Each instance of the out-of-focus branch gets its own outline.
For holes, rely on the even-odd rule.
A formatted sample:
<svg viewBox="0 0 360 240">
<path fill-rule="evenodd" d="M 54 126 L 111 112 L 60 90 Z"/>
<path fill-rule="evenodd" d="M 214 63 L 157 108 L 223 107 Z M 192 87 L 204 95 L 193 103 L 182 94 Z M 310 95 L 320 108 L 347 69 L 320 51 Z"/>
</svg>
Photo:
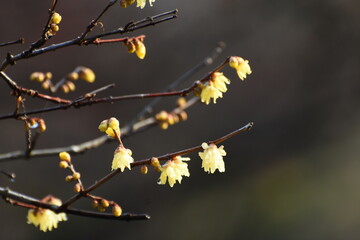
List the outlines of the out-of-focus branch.
<svg viewBox="0 0 360 240">
<path fill-rule="evenodd" d="M 0 116 L 0 120 L 5 119 L 12 118 L 16 118 L 25 115 L 29 115 L 41 113 L 54 111 L 62 109 L 67 109 L 72 107 L 77 108 L 88 106 L 95 104 L 104 103 L 112 103 L 118 101 L 134 99 L 140 99 L 160 97 L 177 96 L 186 96 L 192 91 L 198 87 L 202 83 L 208 81 L 213 73 L 218 71 L 226 65 L 227 65 L 229 61 L 229 56 L 222 64 L 217 67 L 203 78 L 200 80 L 194 82 L 192 86 L 179 91 L 166 92 L 154 93 L 150 93 L 134 94 L 119 96 L 112 97 L 112 96 L 102 98 L 98 98 L 94 99 L 93 98 L 85 99 L 82 101 L 73 101 L 69 104 L 59 105 L 51 107 L 34 110 L 25 112 L 17 113 L 13 113 L 2 115 Z"/>
<path fill-rule="evenodd" d="M 98 22 L 100 19 L 106 12 L 111 7 L 118 1 L 116 0 L 110 0 L 108 4 L 107 5 L 98 16 L 96 19 L 92 20 L 88 26 L 87 27 L 85 31 L 79 38 L 79 40 L 80 42 L 84 40 L 85 38 L 92 30 L 98 23 Z"/>
<path fill-rule="evenodd" d="M 16 82 L 11 79 L 5 72 L 1 71 L 0 70 L 0 74 L 1 76 L 15 92 L 22 93 L 23 93 L 32 97 L 36 97 L 49 101 L 57 103 L 65 104 L 69 104 L 73 101 L 64 99 L 57 97 L 55 97 L 40 93 L 39 92 L 34 90 L 21 87 L 16 84 Z"/>
<path fill-rule="evenodd" d="M 30 158 L 34 157 L 38 157 L 55 156 L 62 152 L 67 152 L 73 154 L 77 154 L 82 153 L 88 150 L 97 148 L 106 143 L 114 140 L 106 135 L 102 136 L 79 144 L 62 147 L 42 149 L 33 149 L 28 155 L 26 151 L 21 151 L 21 150 L 0 154 L 0 162 Z M 147 130 L 157 125 L 157 120 L 153 117 L 149 117 L 151 118 L 144 119 L 130 126 L 128 125 L 121 129 L 121 135 L 123 139 L 139 132 Z M 198 98 L 194 97 L 186 103 L 184 107 L 172 110 L 176 113 L 181 111 L 190 107 L 198 101 Z"/>
<path fill-rule="evenodd" d="M 209 65 L 213 63 L 216 58 L 222 53 L 224 48 L 226 46 L 224 42 L 219 42 L 217 47 L 211 51 L 211 53 L 205 58 L 200 62 L 192 68 L 186 72 L 172 83 L 164 89 L 164 93 L 166 91 L 172 91 L 178 86 L 182 83 L 189 79 L 192 76 L 202 69 L 204 67 Z M 146 116 L 146 114 L 151 113 L 155 105 L 159 103 L 162 98 L 155 98 L 138 113 L 134 119 L 130 122 L 130 126 Z"/>
</svg>

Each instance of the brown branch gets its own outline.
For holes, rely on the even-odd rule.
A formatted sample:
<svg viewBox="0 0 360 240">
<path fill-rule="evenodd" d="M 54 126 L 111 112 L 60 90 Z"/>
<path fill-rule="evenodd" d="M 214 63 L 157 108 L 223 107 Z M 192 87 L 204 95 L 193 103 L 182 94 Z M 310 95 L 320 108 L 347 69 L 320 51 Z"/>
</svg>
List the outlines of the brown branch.
<svg viewBox="0 0 360 240">
<path fill-rule="evenodd" d="M 112 103 L 118 101 L 134 99 L 140 99 L 161 97 L 176 96 L 186 96 L 192 91 L 199 86 L 199 84 L 203 82 L 208 81 L 213 73 L 218 71 L 226 65 L 227 65 L 229 61 L 229 56 L 222 64 L 217 67 L 203 78 L 199 81 L 195 81 L 192 86 L 179 91 L 166 92 L 154 93 L 150 93 L 134 94 L 119 96 L 112 97 L 112 96 L 102 98 L 92 99 L 85 99 L 82 101 L 73 101 L 68 104 L 39 109 L 26 112 L 6 114 L 0 116 L 0 120 L 5 119 L 12 118 L 16 118 L 25 115 L 29 115 L 41 113 L 54 111 L 62 109 L 67 109 L 72 107 L 77 108 L 88 106 L 95 104 L 104 103 Z"/>
<path fill-rule="evenodd" d="M 60 207 L 61 211 L 66 209 L 72 204 L 87 194 L 105 183 L 111 179 L 119 173 L 121 169 L 116 169 L 108 174 L 80 193 L 75 195 L 69 199 Z M 217 139 L 212 141 L 208 141 L 208 143 L 218 144 L 240 133 L 240 132 L 244 132 L 249 131 L 253 127 L 253 123 L 251 122 L 240 128 L 228 134 Z M 202 149 L 201 145 L 175 152 L 156 157 L 160 161 L 167 160 L 173 158 L 171 157 L 179 156 L 193 152 L 198 151 Z M 131 163 L 131 167 L 141 166 L 145 164 L 150 165 L 153 157 L 147 159 L 136 161 Z"/>
<path fill-rule="evenodd" d="M 15 81 L 12 80 L 5 72 L 1 71 L 0 70 L 0 74 L 1 76 L 6 82 L 10 87 L 13 90 L 18 94 L 15 95 L 19 95 L 20 92 L 32 97 L 36 97 L 49 101 L 57 103 L 65 104 L 69 104 L 73 101 L 64 99 L 57 97 L 55 97 L 40 93 L 37 91 L 18 86 Z M 22 114 L 20 115 L 22 116 L 26 113 Z"/>
<path fill-rule="evenodd" d="M 11 190 L 7 188 L 0 187 L 0 196 L 7 202 L 11 203 L 11 204 L 28 208 L 32 208 L 37 207 L 45 209 L 49 209 L 57 213 L 64 212 L 69 214 L 88 217 L 97 218 L 116 220 L 128 220 L 126 221 L 135 220 L 146 220 L 150 219 L 150 216 L 146 214 L 142 214 L 124 213 L 120 216 L 116 217 L 112 214 L 89 211 L 72 208 L 63 209 L 59 206 L 46 203 L 42 202 L 39 200 L 31 197 Z M 15 203 L 19 202 L 20 204 Z"/>
<path fill-rule="evenodd" d="M 166 91 L 174 91 L 174 89 L 182 83 L 189 79 L 192 76 L 202 69 L 204 67 L 209 65 L 213 63 L 216 58 L 222 53 L 225 47 L 225 43 L 221 42 L 219 42 L 217 47 L 211 51 L 211 53 L 205 58 L 200 62 L 182 75 L 172 83 L 163 90 Z M 151 113 L 154 107 L 157 103 L 159 103 L 162 98 L 155 98 L 138 113 L 134 119 L 130 122 L 130 126 L 134 124 L 141 119 L 143 119 L 146 115 L 147 114 Z"/>
<path fill-rule="evenodd" d="M 38 157 L 57 156 L 61 152 L 67 152 L 73 154 L 79 154 L 84 152 L 88 150 L 97 148 L 106 143 L 113 141 L 114 139 L 108 137 L 109 136 L 105 135 L 79 144 L 69 146 L 54 148 L 42 149 L 38 149 L 32 150 L 27 156 L 25 151 L 21 151 L 21 150 L 0 154 L 0 162 L 4 162 L 13 160 L 26 159 L 34 157 Z M 157 125 L 157 120 L 153 117 L 152 117 L 139 121 L 134 124 L 126 126 L 121 129 L 121 135 L 123 139 L 145 130 L 147 130 Z M 176 113 L 181 111 L 190 107 L 198 101 L 198 97 L 194 97 L 187 102 L 186 106 L 182 107 L 181 110 L 178 108 L 172 111 Z"/>
<path fill-rule="evenodd" d="M 47 47 L 41 48 L 30 52 L 27 50 L 14 56 L 10 54 L 2 63 L 0 69 L 2 72 L 10 64 L 14 65 L 17 61 L 33 57 L 63 48 L 78 45 L 92 43 L 95 39 L 107 36 L 126 33 L 141 29 L 149 26 L 158 24 L 166 21 L 171 20 L 177 17 L 177 10 L 173 10 L 156 15 L 136 22 L 132 22 L 128 24 L 123 28 L 121 27 L 112 31 L 107 32 L 83 39 L 79 37 L 63 42 L 56 44 L 51 45 Z"/>
<path fill-rule="evenodd" d="M 145 35 L 140 35 L 138 36 L 129 38 L 131 37 L 128 37 L 113 39 L 102 39 L 96 38 L 98 39 L 93 40 L 93 42 L 89 43 L 89 44 L 93 43 L 92 44 L 100 45 L 98 44 L 111 43 L 126 42 L 128 41 L 137 39 L 141 39 L 145 38 Z"/>
</svg>

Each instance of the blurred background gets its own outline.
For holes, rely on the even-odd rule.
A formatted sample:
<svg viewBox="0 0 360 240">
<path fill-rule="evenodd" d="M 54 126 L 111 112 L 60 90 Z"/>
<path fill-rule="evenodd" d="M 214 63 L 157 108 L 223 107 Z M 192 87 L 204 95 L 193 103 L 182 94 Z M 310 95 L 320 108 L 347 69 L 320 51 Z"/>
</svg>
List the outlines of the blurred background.
<svg viewBox="0 0 360 240">
<path fill-rule="evenodd" d="M 179 88 L 185 87 L 203 76 L 230 55 L 237 55 L 249 60 L 253 72 L 244 82 L 240 81 L 233 69 L 225 68 L 223 73 L 232 80 L 229 90 L 218 103 L 207 106 L 198 104 L 188 110 L 189 119 L 164 131 L 155 128 L 125 140 L 125 146 L 133 150 L 135 160 L 155 156 L 193 146 L 205 141 L 217 138 L 250 122 L 254 122 L 254 128 L 223 143 L 227 152 L 225 173 L 206 174 L 201 168 L 201 162 L 196 153 L 190 155 L 192 161 L 188 164 L 191 176 L 173 187 L 156 185 L 158 173 L 150 170 L 148 175 L 141 175 L 138 169 L 123 172 L 93 193 L 118 202 L 125 212 L 146 213 L 152 216 L 150 221 L 136 222 L 122 222 L 70 216 L 68 222 L 61 222 L 58 229 L 46 234 L 26 223 L 27 210 L 0 202 L 0 239 L 70 239 L 138 239 L 143 238 L 180 239 L 358 239 L 360 232 L 360 126 L 359 122 L 360 84 L 360 2 L 356 0 L 273 0 L 249 0 L 191 1 L 157 0 L 152 8 L 148 5 L 142 10 L 133 6 L 123 10 L 119 5 L 112 8 L 102 20 L 106 32 L 129 22 L 177 8 L 180 16 L 175 20 L 137 31 L 126 36 L 146 35 L 147 56 L 141 61 L 133 54 L 128 54 L 123 44 L 78 47 L 74 46 L 19 62 L 6 71 L 20 86 L 39 89 L 39 85 L 27 79 L 33 71 L 53 72 L 53 79 L 60 79 L 79 65 L 91 67 L 98 77 L 92 85 L 79 82 L 75 93 L 63 97 L 74 98 L 84 93 L 114 82 L 117 87 L 104 93 L 103 96 L 150 92 L 158 92 L 204 58 L 221 41 L 226 42 L 227 48 L 211 67 L 206 68 Z M 124 127 L 151 99 L 106 104 L 43 114 L 48 130 L 38 139 L 37 148 L 48 148 L 76 144 L 102 135 L 97 129 L 100 120 L 116 116 Z M 16 172 L 17 177 L 15 183 L 0 175 L 0 185 L 40 199 L 51 193 L 64 200 L 73 195 L 72 185 L 63 181 L 68 172 L 59 168 L 57 157 L 1 162 L 0 169 Z M 25 45 L 0 48 L 0 54 L 4 59 L 7 52 L 19 53 L 40 36 L 51 1 L 13 1 L 1 2 L 0 43 L 25 37 Z M 77 37 L 108 1 L 60 1 L 57 11 L 63 16 L 59 32 L 49 43 L 56 43 Z M 86 186 L 108 173 L 116 143 L 110 143 L 100 148 L 72 158 Z M 0 121 L 1 142 L 0 153 L 26 149 L 23 122 L 9 119 Z M 14 111 L 14 100 L 7 85 L 1 80 L 0 97 L 1 115 Z M 168 109 L 174 106 L 177 97 L 165 98 L 157 110 Z M 26 102 L 28 110 L 44 106 L 44 102 L 28 98 Z M 75 207 L 89 208 L 89 200 L 78 201 Z"/>
</svg>

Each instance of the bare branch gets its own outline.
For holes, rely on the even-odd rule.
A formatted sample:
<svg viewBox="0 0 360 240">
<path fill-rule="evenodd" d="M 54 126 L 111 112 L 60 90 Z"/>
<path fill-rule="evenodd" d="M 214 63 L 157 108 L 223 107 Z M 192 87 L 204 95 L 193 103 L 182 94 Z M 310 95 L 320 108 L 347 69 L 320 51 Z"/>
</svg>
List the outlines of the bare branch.
<svg viewBox="0 0 360 240">
<path fill-rule="evenodd" d="M 95 212 L 91 211 L 82 210 L 71 208 L 63 209 L 59 206 L 46 203 L 42 202 L 39 200 L 29 196 L 11 190 L 7 188 L 0 187 L 0 195 L 5 201 L 10 202 L 15 200 L 21 203 L 30 205 L 29 207 L 34 206 L 32 207 L 37 207 L 45 209 L 49 209 L 57 213 L 64 212 L 69 214 L 88 217 L 115 220 L 124 220 L 128 221 L 135 220 L 149 220 L 150 216 L 146 214 L 142 214 L 124 213 L 120 216 L 116 217 L 112 214 Z M 21 206 L 26 206 L 24 205 L 18 205 Z"/>
<path fill-rule="evenodd" d="M 80 193 L 75 195 L 69 199 L 60 207 L 61 211 L 65 209 L 88 193 L 92 191 L 105 183 L 121 172 L 120 169 L 116 169 L 101 179 L 97 181 L 92 185 Z M 253 123 L 251 122 L 240 128 L 228 134 L 217 139 L 212 141 L 208 141 L 208 143 L 218 144 L 240 133 L 240 132 L 244 132 L 249 131 L 253 127 Z M 202 149 L 201 145 L 179 151 L 163 155 L 156 158 L 160 161 L 166 160 L 170 159 L 175 156 L 179 156 L 193 152 L 198 151 Z M 141 166 L 145 164 L 150 165 L 153 157 L 147 159 L 136 161 L 131 163 L 131 167 Z"/>
<path fill-rule="evenodd" d="M 0 43 L 0 47 L 2 47 L 15 44 L 24 44 L 25 41 L 24 38 L 20 38 L 20 39 L 13 41 L 12 41 L 5 43 Z"/>
<path fill-rule="evenodd" d="M 92 43 L 95 39 L 111 35 L 122 34 L 144 28 L 149 26 L 158 24 L 166 21 L 171 20 L 177 17 L 177 10 L 172 10 L 174 11 L 165 12 L 161 14 L 157 15 L 135 22 L 131 22 L 123 28 L 118 28 L 118 29 L 83 39 L 79 37 L 63 42 L 39 49 L 32 51 L 27 50 L 14 56 L 10 55 L 4 60 L 0 68 L 0 71 L 2 71 L 10 64 L 15 64 L 15 62 L 28 58 L 37 56 L 46 53 L 70 46 L 86 44 Z"/>
</svg>

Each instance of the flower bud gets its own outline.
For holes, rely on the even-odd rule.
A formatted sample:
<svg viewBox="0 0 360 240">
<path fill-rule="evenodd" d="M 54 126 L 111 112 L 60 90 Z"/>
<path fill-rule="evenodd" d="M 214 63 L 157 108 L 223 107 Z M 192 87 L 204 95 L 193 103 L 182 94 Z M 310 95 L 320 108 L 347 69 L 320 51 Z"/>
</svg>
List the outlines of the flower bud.
<svg viewBox="0 0 360 240">
<path fill-rule="evenodd" d="M 100 124 L 98 128 L 101 132 L 105 132 L 108 128 L 108 120 L 103 120 Z"/>
<path fill-rule="evenodd" d="M 133 42 L 129 41 L 126 43 L 126 45 L 128 49 L 128 53 L 134 53 L 136 50 L 136 48 Z"/>
<path fill-rule="evenodd" d="M 50 80 L 47 80 L 42 83 L 42 88 L 46 90 L 50 88 L 51 84 Z"/>
<path fill-rule="evenodd" d="M 99 206 L 99 202 L 97 200 L 93 200 L 92 205 L 93 208 L 97 208 Z"/>
<path fill-rule="evenodd" d="M 65 180 L 66 182 L 70 182 L 73 181 L 74 177 L 73 179 L 73 176 L 69 175 L 67 176 L 66 176 Z"/>
<path fill-rule="evenodd" d="M 67 79 L 72 81 L 76 81 L 79 77 L 79 74 L 76 72 L 72 72 L 68 74 Z"/>
<path fill-rule="evenodd" d="M 79 193 L 81 190 L 81 185 L 78 183 L 74 185 L 74 192 L 75 192 Z"/>
<path fill-rule="evenodd" d="M 38 122 L 39 125 L 38 130 L 41 132 L 45 132 L 46 130 L 46 125 L 44 120 L 43 119 L 39 119 Z"/>
<path fill-rule="evenodd" d="M 61 168 L 65 168 L 64 169 L 68 167 L 69 165 L 67 161 L 60 161 L 59 163 L 59 167 Z"/>
<path fill-rule="evenodd" d="M 102 199 L 101 201 L 101 205 L 105 208 L 109 207 L 109 203 L 106 199 Z"/>
<path fill-rule="evenodd" d="M 76 87 L 75 85 L 72 81 L 68 81 L 65 83 L 69 90 L 70 91 L 75 91 Z"/>
<path fill-rule="evenodd" d="M 71 161 L 71 157 L 69 153 L 67 152 L 60 152 L 59 154 L 59 158 L 64 161 L 70 162 Z"/>
<path fill-rule="evenodd" d="M 123 1 L 120 1 L 120 4 L 122 8 L 126 8 L 127 6 L 127 4 L 125 0 L 121 0 Z"/>
<path fill-rule="evenodd" d="M 178 115 L 181 121 L 186 121 L 188 117 L 187 113 L 184 111 L 183 111 L 178 114 Z"/>
<path fill-rule="evenodd" d="M 80 78 L 90 83 L 94 82 L 96 77 L 94 72 L 89 68 L 85 67 L 79 67 L 76 69 L 79 75 L 79 79 Z"/>
<path fill-rule="evenodd" d="M 119 122 L 116 118 L 112 117 L 111 117 L 108 122 L 108 126 L 113 129 L 115 129 L 113 130 L 119 129 Z"/>
<path fill-rule="evenodd" d="M 177 106 L 181 108 L 185 107 L 187 102 L 185 98 L 183 97 L 181 97 L 177 99 Z"/>
<path fill-rule="evenodd" d="M 43 82 L 45 79 L 45 74 L 41 72 L 33 72 L 30 76 L 30 80 L 32 81 Z"/>
<path fill-rule="evenodd" d="M 97 209 L 98 209 L 99 212 L 105 212 L 106 210 L 107 209 L 102 206 L 100 204 Z"/>
<path fill-rule="evenodd" d="M 121 216 L 122 212 L 122 210 L 120 206 L 116 204 L 114 204 L 112 210 L 113 215 L 117 217 Z"/>
<path fill-rule="evenodd" d="M 45 79 L 48 80 L 52 78 L 52 73 L 50 72 L 46 72 L 45 75 Z"/>
<path fill-rule="evenodd" d="M 142 41 L 138 40 L 135 41 L 136 52 L 135 50 L 137 56 L 139 57 L 137 58 L 143 59 L 145 58 L 146 52 L 146 48 Z"/>
<path fill-rule="evenodd" d="M 169 125 L 167 122 L 161 122 L 160 124 L 160 128 L 164 130 L 168 129 Z"/>
<path fill-rule="evenodd" d="M 173 115 L 171 114 L 169 114 L 168 117 L 167 121 L 169 125 L 174 125 L 175 124 L 175 120 Z"/>
<path fill-rule="evenodd" d="M 70 90 L 68 86 L 67 85 L 63 85 L 62 84 L 61 89 L 64 93 L 68 93 Z"/>
<path fill-rule="evenodd" d="M 156 167 L 160 167 L 160 163 L 158 159 L 158 158 L 153 157 L 151 160 L 151 166 Z"/>
<path fill-rule="evenodd" d="M 52 31 L 57 32 L 59 31 L 59 26 L 56 24 L 51 24 L 51 26 L 50 26 Z"/>
<path fill-rule="evenodd" d="M 160 113 L 156 114 L 155 119 L 156 117 L 156 120 L 162 121 L 166 121 L 168 118 L 168 113 L 165 111 L 161 111 Z"/>
<path fill-rule="evenodd" d="M 73 179 L 77 180 L 80 179 L 81 176 L 79 172 L 75 172 L 74 174 L 73 172 Z"/>
<path fill-rule="evenodd" d="M 240 57 L 230 57 L 229 62 L 230 67 L 237 69 L 236 68 L 238 67 L 239 63 L 240 58 L 239 60 L 238 58 Z M 242 61 L 245 61 L 242 59 L 241 57 Z"/>
<path fill-rule="evenodd" d="M 147 174 L 148 173 L 148 169 L 146 165 L 142 165 L 140 169 L 141 173 L 143 174 Z"/>
<path fill-rule="evenodd" d="M 62 18 L 60 14 L 55 12 L 52 16 L 51 19 L 51 23 L 55 24 L 59 24 L 61 22 Z"/>
</svg>

